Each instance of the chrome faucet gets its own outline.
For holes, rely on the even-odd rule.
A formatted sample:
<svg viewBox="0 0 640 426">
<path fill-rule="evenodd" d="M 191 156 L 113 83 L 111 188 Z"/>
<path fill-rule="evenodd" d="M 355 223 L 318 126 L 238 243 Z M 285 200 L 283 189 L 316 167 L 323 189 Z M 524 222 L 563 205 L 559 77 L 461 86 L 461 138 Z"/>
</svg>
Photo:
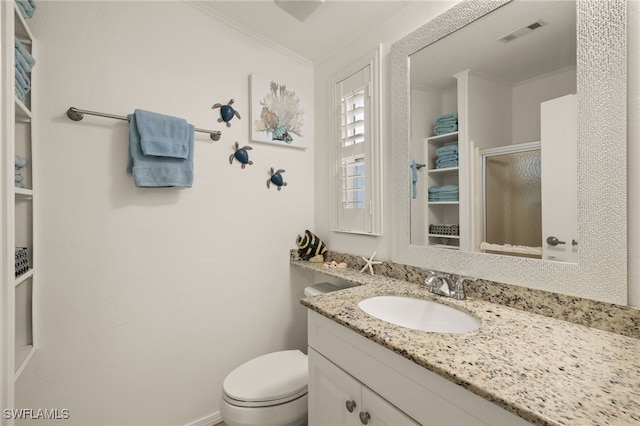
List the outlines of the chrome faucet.
<svg viewBox="0 0 640 426">
<path fill-rule="evenodd" d="M 464 286 L 465 282 L 471 282 L 477 280 L 470 277 L 460 277 L 453 286 L 450 275 L 437 273 L 438 272 L 428 271 L 430 275 L 425 279 L 425 283 L 428 287 L 430 292 L 447 297 L 450 297 L 458 300 L 462 300 L 466 298 Z"/>
</svg>

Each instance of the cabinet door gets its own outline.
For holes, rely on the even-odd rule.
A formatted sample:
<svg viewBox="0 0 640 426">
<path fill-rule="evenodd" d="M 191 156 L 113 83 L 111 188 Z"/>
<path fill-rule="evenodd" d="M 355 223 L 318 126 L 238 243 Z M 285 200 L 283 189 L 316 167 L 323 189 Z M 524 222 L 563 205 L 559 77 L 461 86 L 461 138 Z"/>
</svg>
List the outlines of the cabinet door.
<svg viewBox="0 0 640 426">
<path fill-rule="evenodd" d="M 378 395 L 366 387 L 362 387 L 362 398 L 363 402 L 360 416 L 362 423 L 368 426 L 419 426 L 419 424 Z"/>
<path fill-rule="evenodd" d="M 309 396 L 309 426 L 360 426 L 359 414 L 362 405 L 361 398 L 361 384 L 321 355 L 309 347 L 309 382 L 308 386 Z"/>
</svg>

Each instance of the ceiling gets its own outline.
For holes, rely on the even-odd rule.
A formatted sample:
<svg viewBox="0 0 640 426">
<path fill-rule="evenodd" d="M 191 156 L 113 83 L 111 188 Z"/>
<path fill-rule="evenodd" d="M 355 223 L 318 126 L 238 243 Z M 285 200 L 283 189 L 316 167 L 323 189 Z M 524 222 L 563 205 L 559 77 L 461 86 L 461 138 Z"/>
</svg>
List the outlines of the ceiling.
<svg viewBox="0 0 640 426">
<path fill-rule="evenodd" d="M 516 0 L 412 55 L 410 64 L 411 82 L 424 88 L 444 89 L 455 85 L 455 80 L 452 75 L 468 69 L 514 84 L 539 76 L 576 66 L 576 1 L 520 1 Z M 544 25 L 512 41 L 505 43 L 497 40 L 536 21 L 543 21 Z"/>
<path fill-rule="evenodd" d="M 403 0 L 378 0 L 374 1 L 354 0 L 326 0 L 302 22 L 283 10 L 272 0 L 235 0 L 231 1 L 219 0 L 199 0 L 195 2 L 201 9 L 239 29 L 252 33 L 287 49 L 315 64 L 319 64 L 332 56 L 334 51 L 350 44 L 367 32 L 382 24 L 388 17 L 412 2 Z"/>
</svg>

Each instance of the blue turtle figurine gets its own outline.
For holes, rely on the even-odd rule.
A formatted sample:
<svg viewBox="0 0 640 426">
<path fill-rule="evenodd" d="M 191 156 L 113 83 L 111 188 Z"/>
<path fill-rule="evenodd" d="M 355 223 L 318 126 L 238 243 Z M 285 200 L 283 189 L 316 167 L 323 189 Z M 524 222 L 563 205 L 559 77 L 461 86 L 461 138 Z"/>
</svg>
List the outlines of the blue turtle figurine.
<svg viewBox="0 0 640 426">
<path fill-rule="evenodd" d="M 225 122 L 227 127 L 230 127 L 231 125 L 230 121 L 235 117 L 241 120 L 240 114 L 231 106 L 234 102 L 234 99 L 230 99 L 227 105 L 219 104 L 221 103 L 216 103 L 211 109 L 220 108 L 221 117 L 216 121 L 221 122 Z"/>
<path fill-rule="evenodd" d="M 285 172 L 285 170 L 283 169 L 279 169 L 275 172 L 273 166 L 272 168 L 271 166 L 270 171 L 271 176 L 270 177 L 266 182 L 267 187 L 270 188 L 270 184 L 272 183 L 277 186 L 278 191 L 280 191 L 281 190 L 283 186 L 287 186 L 287 182 L 284 182 L 283 176 L 280 174 Z"/>
<path fill-rule="evenodd" d="M 241 163 L 241 167 L 244 169 L 247 164 L 251 165 L 254 163 L 249 159 L 249 155 L 247 151 L 253 148 L 249 146 L 245 146 L 239 149 L 239 144 L 236 140 L 235 145 L 235 151 L 229 158 L 230 164 L 232 164 L 234 158 Z"/>
</svg>

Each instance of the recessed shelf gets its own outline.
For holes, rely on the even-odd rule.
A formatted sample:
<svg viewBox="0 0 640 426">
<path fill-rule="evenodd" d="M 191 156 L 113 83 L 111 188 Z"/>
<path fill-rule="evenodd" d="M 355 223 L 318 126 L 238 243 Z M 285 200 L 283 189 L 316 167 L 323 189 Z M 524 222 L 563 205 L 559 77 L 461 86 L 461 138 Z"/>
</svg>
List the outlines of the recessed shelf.
<svg viewBox="0 0 640 426">
<path fill-rule="evenodd" d="M 29 42 L 34 39 L 33 35 L 25 19 L 22 15 L 17 5 L 18 4 L 14 4 L 15 16 L 15 36 L 18 37 L 21 41 L 27 41 Z"/>
<path fill-rule="evenodd" d="M 32 189 L 20 188 L 15 187 L 14 190 L 16 196 L 22 198 L 26 198 L 33 197 L 33 191 Z"/>
<path fill-rule="evenodd" d="M 459 170 L 459 167 L 448 167 L 450 168 L 433 169 L 429 169 L 428 172 L 430 174 L 439 174 L 443 175 L 452 174 L 458 174 Z"/>
<path fill-rule="evenodd" d="M 429 233 L 428 235 L 429 237 L 440 238 L 459 239 L 460 239 L 460 236 L 458 235 L 449 235 L 433 234 Z"/>
<path fill-rule="evenodd" d="M 32 345 L 27 345 L 25 346 L 17 347 L 15 353 L 15 380 L 17 380 L 24 369 L 35 352 L 35 347 Z"/>
<path fill-rule="evenodd" d="M 427 205 L 459 205 L 459 201 L 428 201 Z"/>
<path fill-rule="evenodd" d="M 457 141 L 459 132 L 457 131 L 455 132 L 454 132 L 438 135 L 425 138 L 425 141 L 431 143 L 446 144 L 444 143 L 450 142 Z"/>
<path fill-rule="evenodd" d="M 27 106 L 18 98 L 17 98 L 14 93 L 15 106 L 15 110 L 16 120 L 26 121 L 30 121 L 32 116 L 31 112 Z"/>
<path fill-rule="evenodd" d="M 34 275 L 34 269 L 30 268 L 28 271 L 15 278 L 14 284 L 16 287 L 23 283 Z"/>
</svg>

